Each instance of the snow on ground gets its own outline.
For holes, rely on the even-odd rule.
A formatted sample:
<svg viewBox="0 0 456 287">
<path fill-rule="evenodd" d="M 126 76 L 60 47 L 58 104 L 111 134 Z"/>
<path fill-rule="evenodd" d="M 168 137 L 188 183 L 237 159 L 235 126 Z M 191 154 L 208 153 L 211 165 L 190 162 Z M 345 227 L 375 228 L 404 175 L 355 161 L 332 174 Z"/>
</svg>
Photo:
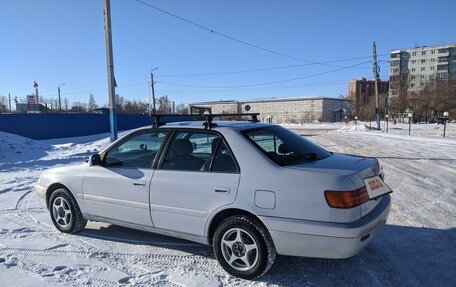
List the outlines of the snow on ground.
<svg viewBox="0 0 456 287">
<path fill-rule="evenodd" d="M 404 129 L 407 125 L 399 124 L 387 134 L 380 131 L 370 131 L 361 123 L 356 127 L 340 124 L 314 124 L 288 127 L 332 151 L 377 157 L 383 165 L 387 183 L 394 189 L 392 210 L 385 229 L 362 253 L 350 259 L 338 260 L 286 257 L 279 257 L 277 263 L 267 275 L 257 281 L 246 281 L 227 275 L 219 266 L 210 247 L 190 242 L 90 221 L 86 230 L 76 235 L 61 234 L 52 225 L 48 212 L 40 207 L 32 189 L 42 170 L 62 164 L 84 161 L 88 156 L 109 144 L 108 134 L 68 139 L 38 141 L 0 132 L 0 276 L 3 286 L 74 286 L 87 285 L 102 286 L 125 285 L 182 286 L 408 286 L 455 286 L 456 260 L 456 127 L 448 126 L 449 137 L 445 139 L 439 137 L 440 127 L 433 125 L 412 125 L 412 137 L 405 134 Z"/>
<path fill-rule="evenodd" d="M 410 124 L 410 136 L 409 135 L 409 125 L 405 123 L 399 123 L 395 124 L 392 122 L 388 122 L 388 132 L 386 132 L 386 122 L 381 121 L 381 130 L 379 131 L 375 129 L 377 123 L 373 122 L 364 122 L 358 121 L 357 123 L 352 121 L 345 124 L 339 123 L 339 131 L 352 132 L 360 132 L 367 131 L 375 133 L 379 133 L 389 135 L 397 135 L 411 137 L 428 138 L 443 138 L 444 128 L 444 124 Z M 456 139 L 456 123 L 449 123 L 446 125 L 445 138 Z"/>
</svg>

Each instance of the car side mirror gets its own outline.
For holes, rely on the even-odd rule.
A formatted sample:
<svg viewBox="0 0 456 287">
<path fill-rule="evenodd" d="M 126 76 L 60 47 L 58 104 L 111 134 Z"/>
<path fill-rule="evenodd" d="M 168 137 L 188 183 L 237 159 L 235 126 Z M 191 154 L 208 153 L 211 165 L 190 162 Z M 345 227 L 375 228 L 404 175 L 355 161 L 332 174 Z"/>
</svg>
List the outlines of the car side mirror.
<svg viewBox="0 0 456 287">
<path fill-rule="evenodd" d="M 90 156 L 89 161 L 89 166 L 91 166 L 102 165 L 102 161 L 100 155 L 98 154 L 94 154 Z"/>
</svg>

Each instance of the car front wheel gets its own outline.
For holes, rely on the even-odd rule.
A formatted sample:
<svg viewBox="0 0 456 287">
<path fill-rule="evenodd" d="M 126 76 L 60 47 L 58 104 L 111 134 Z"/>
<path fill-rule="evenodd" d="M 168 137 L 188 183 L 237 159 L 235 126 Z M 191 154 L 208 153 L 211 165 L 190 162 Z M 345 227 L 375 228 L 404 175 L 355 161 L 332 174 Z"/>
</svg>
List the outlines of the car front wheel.
<svg viewBox="0 0 456 287">
<path fill-rule="evenodd" d="M 242 215 L 238 215 L 227 218 L 219 225 L 214 234 L 213 241 L 213 246 L 216 257 L 220 264 L 229 274 L 246 279 L 254 279 L 263 275 L 272 267 L 276 256 L 276 252 L 271 238 L 268 232 L 257 220 L 247 216 Z"/>
<path fill-rule="evenodd" d="M 83 217 L 80 210 L 78 205 L 72 194 L 66 189 L 61 188 L 54 191 L 51 195 L 49 202 L 49 209 L 52 221 L 56 228 L 60 231 L 66 233 L 75 233 L 83 230 L 87 222 Z"/>
</svg>

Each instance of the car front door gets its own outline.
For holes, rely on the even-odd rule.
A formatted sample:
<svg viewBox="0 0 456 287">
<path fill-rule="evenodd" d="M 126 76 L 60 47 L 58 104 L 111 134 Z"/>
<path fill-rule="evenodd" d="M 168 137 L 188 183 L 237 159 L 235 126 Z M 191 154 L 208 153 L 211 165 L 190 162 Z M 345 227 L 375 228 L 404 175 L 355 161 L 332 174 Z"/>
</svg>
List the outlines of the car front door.
<svg viewBox="0 0 456 287">
<path fill-rule="evenodd" d="M 150 198 L 152 219 L 156 228 L 170 230 L 200 236 L 204 235 L 205 225 L 209 215 L 217 208 L 234 202 L 238 187 L 240 177 L 239 168 L 227 144 L 220 134 L 210 131 L 176 130 L 166 152 L 160 160 L 159 167 L 155 172 L 152 180 Z"/>
<path fill-rule="evenodd" d="M 90 166 L 83 181 L 83 197 L 88 213 L 92 216 L 115 220 L 116 221 L 136 224 L 146 226 L 153 226 L 150 215 L 149 198 L 149 190 L 150 184 L 154 171 L 152 168 L 154 160 L 166 138 L 170 131 L 166 130 L 154 130 L 150 129 L 137 132 L 124 139 L 111 148 L 104 154 L 102 164 Z"/>
</svg>

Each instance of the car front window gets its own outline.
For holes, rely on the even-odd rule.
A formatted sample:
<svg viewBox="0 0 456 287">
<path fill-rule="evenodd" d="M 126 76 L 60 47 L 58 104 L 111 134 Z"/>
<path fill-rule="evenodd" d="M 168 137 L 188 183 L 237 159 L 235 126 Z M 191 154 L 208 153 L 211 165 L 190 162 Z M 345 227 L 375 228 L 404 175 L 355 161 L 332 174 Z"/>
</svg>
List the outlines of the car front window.
<svg viewBox="0 0 456 287">
<path fill-rule="evenodd" d="M 328 151 L 306 139 L 280 126 L 266 126 L 268 127 L 263 127 L 246 130 L 242 132 L 248 139 L 254 143 L 256 147 L 269 157 L 273 161 L 282 166 L 292 165 L 306 162 L 320 160 L 328 157 L 332 154 Z"/>
<path fill-rule="evenodd" d="M 142 168 L 151 168 L 154 159 L 157 153 L 164 141 L 169 131 L 148 131 L 142 133 L 133 135 L 116 145 L 107 152 L 104 158 L 104 166 L 119 167 Z"/>
</svg>

